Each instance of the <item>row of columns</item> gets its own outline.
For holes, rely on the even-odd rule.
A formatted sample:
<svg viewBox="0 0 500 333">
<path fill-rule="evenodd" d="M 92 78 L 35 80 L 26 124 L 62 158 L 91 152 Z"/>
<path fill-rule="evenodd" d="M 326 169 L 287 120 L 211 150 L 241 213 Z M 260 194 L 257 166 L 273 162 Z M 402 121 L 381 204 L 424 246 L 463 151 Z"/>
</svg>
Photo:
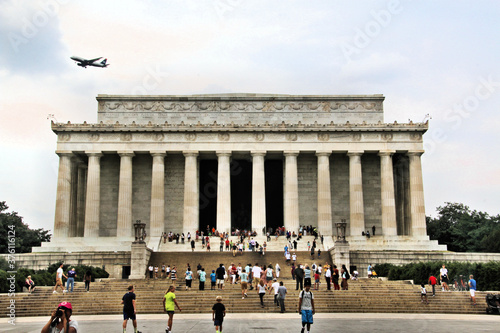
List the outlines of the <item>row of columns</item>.
<svg viewBox="0 0 500 333">
<path fill-rule="evenodd" d="M 71 152 L 57 152 L 60 157 L 56 203 L 54 238 L 68 237 L 70 233 L 71 197 Z M 84 237 L 99 237 L 100 185 L 100 162 L 101 152 L 88 152 L 88 169 L 86 183 Z M 397 236 L 396 210 L 392 156 L 395 151 L 380 151 L 381 195 L 381 207 L 382 235 L 387 236 Z M 118 152 L 120 159 L 120 167 L 117 224 L 117 237 L 132 237 L 132 164 L 133 152 Z M 330 156 L 332 151 L 316 152 L 317 160 L 317 177 L 318 229 L 324 235 L 332 235 L 332 210 L 330 168 Z M 198 152 L 184 152 L 185 160 L 184 202 L 183 228 L 185 233 L 198 229 L 199 213 Z M 365 230 L 361 158 L 363 151 L 348 151 L 349 158 L 350 234 L 358 236 Z M 408 152 L 409 159 L 411 218 L 411 235 L 416 236 L 426 236 L 426 231 L 421 162 L 420 157 L 423 151 Z M 164 183 L 165 171 L 164 160 L 166 151 L 150 151 L 153 158 L 152 171 L 150 228 L 150 235 L 159 236 L 164 230 L 164 210 L 165 202 Z M 284 223 L 287 230 L 299 230 L 299 196 L 297 163 L 298 151 L 285 151 Z M 229 232 L 231 228 L 230 152 L 218 150 L 217 213 L 217 230 Z M 266 151 L 252 151 L 253 172 L 252 179 L 252 229 L 260 232 L 266 225 L 265 184 L 264 160 Z"/>
</svg>

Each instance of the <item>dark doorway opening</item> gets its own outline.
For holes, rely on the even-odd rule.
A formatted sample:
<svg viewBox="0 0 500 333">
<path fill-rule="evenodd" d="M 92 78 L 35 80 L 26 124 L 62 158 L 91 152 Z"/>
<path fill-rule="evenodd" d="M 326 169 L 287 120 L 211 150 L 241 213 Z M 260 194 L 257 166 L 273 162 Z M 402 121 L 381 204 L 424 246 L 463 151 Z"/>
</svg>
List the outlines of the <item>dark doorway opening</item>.
<svg viewBox="0 0 500 333">
<path fill-rule="evenodd" d="M 284 226 L 283 197 L 283 160 L 265 160 L 265 179 L 266 213 L 266 225 L 268 229 L 272 228 L 273 232 L 279 227 Z"/>
<path fill-rule="evenodd" d="M 199 164 L 199 231 L 205 231 L 207 226 L 217 229 L 216 221 L 217 207 L 217 184 L 218 164 L 217 160 L 201 160 Z"/>
<path fill-rule="evenodd" d="M 131 266 L 122 266 L 122 279 L 128 279 L 131 273 Z"/>
<path fill-rule="evenodd" d="M 246 160 L 237 160 L 233 159 L 230 166 L 231 180 L 231 230 L 237 229 L 242 230 L 251 230 L 251 220 L 252 198 L 252 163 Z"/>
</svg>

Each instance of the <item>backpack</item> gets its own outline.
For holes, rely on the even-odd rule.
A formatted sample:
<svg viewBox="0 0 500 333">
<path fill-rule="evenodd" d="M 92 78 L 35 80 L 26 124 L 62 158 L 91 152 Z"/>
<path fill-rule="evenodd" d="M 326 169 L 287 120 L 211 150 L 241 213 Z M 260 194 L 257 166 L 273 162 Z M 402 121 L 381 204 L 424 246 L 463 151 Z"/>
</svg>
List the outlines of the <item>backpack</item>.
<svg viewBox="0 0 500 333">
<path fill-rule="evenodd" d="M 348 271 L 346 269 L 345 273 L 346 279 L 350 279 L 350 275 Z"/>
</svg>

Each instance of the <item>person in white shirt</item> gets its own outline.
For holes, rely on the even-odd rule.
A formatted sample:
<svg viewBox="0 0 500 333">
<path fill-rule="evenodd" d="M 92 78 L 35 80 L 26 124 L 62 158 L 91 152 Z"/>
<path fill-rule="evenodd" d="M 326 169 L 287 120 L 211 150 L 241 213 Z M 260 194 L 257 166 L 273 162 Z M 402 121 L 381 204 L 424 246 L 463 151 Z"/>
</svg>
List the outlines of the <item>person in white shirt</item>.
<svg viewBox="0 0 500 333">
<path fill-rule="evenodd" d="M 255 283 L 255 288 L 258 288 L 258 285 L 260 281 L 261 269 L 257 262 L 254 267 L 252 269 L 253 283 Z"/>
<path fill-rule="evenodd" d="M 274 297 L 274 304 L 277 306 L 279 306 L 279 303 L 277 299 L 278 290 L 280 285 L 278 283 L 276 278 L 274 278 L 270 290 L 269 288 L 269 293 L 270 295 L 273 291 Z"/>
<path fill-rule="evenodd" d="M 275 268 L 275 273 L 277 278 L 279 278 L 280 272 L 280 267 L 278 263 L 276 263 Z"/>
</svg>

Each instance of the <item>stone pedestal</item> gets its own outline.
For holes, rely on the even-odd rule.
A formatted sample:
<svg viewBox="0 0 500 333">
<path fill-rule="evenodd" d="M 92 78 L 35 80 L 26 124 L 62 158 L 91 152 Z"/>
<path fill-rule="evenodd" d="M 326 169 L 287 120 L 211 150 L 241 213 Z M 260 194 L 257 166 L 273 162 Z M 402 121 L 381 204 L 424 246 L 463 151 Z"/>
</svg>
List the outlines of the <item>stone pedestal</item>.
<svg viewBox="0 0 500 333">
<path fill-rule="evenodd" d="M 129 275 L 129 279 L 145 279 L 146 275 L 147 266 L 152 252 L 148 247 L 147 249 L 146 243 L 142 241 L 132 242 L 131 249 L 131 274 Z"/>
<path fill-rule="evenodd" d="M 350 257 L 349 253 L 350 247 L 348 241 L 338 240 L 335 242 L 335 246 L 333 250 L 330 254 L 331 254 L 332 258 L 334 258 L 334 263 L 340 271 L 341 266 L 344 265 L 349 269 L 350 265 Z"/>
</svg>

